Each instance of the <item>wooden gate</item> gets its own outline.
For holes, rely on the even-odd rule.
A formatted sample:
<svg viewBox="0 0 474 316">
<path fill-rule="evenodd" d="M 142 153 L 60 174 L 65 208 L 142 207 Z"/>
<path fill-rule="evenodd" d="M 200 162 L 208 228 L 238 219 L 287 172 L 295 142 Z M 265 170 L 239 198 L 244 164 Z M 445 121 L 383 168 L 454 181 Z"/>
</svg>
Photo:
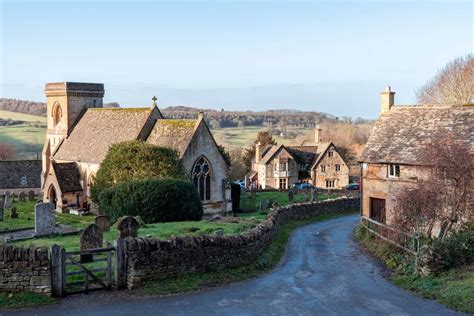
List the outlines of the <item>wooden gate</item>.
<svg viewBox="0 0 474 316">
<path fill-rule="evenodd" d="M 53 296 L 62 297 L 70 294 L 83 293 L 87 294 L 92 291 L 103 290 L 110 290 L 115 287 L 119 288 L 123 288 L 124 278 L 124 259 L 123 244 L 119 239 L 114 247 L 109 243 L 103 248 L 73 251 L 67 251 L 63 248 L 55 244 L 51 247 L 52 291 Z"/>
</svg>

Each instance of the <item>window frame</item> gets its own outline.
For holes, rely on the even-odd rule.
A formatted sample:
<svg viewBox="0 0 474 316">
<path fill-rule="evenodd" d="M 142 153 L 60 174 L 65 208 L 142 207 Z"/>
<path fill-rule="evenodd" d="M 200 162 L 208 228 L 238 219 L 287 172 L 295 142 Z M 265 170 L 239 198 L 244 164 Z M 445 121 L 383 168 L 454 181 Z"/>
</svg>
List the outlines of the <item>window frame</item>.
<svg viewBox="0 0 474 316">
<path fill-rule="evenodd" d="M 400 165 L 393 164 L 389 164 L 387 167 L 387 177 L 390 178 L 400 178 Z"/>
</svg>

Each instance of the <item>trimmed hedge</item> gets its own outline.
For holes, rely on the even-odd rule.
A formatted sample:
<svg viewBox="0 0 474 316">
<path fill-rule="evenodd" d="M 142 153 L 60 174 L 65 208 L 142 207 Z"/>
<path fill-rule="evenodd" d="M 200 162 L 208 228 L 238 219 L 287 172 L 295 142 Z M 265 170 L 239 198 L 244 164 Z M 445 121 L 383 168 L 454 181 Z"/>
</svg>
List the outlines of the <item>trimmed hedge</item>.
<svg viewBox="0 0 474 316">
<path fill-rule="evenodd" d="M 177 179 L 149 179 L 145 180 L 133 181 L 120 184 L 102 191 L 99 196 L 99 210 L 113 220 L 117 220 L 119 217 L 127 215 L 134 216 L 140 216 L 145 223 L 200 220 L 203 215 L 203 208 L 198 194 L 195 188 L 191 182 Z"/>
</svg>

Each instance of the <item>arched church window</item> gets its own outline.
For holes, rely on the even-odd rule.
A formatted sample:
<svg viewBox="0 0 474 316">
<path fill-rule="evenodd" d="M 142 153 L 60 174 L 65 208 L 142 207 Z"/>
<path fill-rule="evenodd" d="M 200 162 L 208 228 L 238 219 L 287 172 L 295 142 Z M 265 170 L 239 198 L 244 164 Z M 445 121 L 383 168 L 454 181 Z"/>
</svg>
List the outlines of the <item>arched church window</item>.
<svg viewBox="0 0 474 316">
<path fill-rule="evenodd" d="M 192 179 L 202 201 L 210 200 L 211 196 L 211 185 L 212 169 L 210 163 L 204 156 L 200 156 L 196 161 L 192 170 Z"/>
<path fill-rule="evenodd" d="M 57 125 L 60 121 L 62 117 L 62 110 L 60 105 L 58 104 L 60 103 L 56 103 L 54 106 L 53 111 L 53 119 L 54 125 Z"/>
</svg>

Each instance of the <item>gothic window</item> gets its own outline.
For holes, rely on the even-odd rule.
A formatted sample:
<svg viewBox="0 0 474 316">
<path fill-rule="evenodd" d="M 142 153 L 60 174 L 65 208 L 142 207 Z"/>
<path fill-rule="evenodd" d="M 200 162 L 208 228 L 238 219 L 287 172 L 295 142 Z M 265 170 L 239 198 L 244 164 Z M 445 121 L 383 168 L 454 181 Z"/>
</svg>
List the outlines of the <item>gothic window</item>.
<svg viewBox="0 0 474 316">
<path fill-rule="evenodd" d="M 54 125 L 57 125 L 60 121 L 62 117 L 62 110 L 60 105 L 58 104 L 60 103 L 55 103 L 54 107 L 53 108 L 53 113 L 52 111 Z"/>
<path fill-rule="evenodd" d="M 197 159 L 192 170 L 192 179 L 202 201 L 210 200 L 211 196 L 211 185 L 212 169 L 210 164 L 208 160 L 202 155 L 201 157 Z"/>
</svg>

